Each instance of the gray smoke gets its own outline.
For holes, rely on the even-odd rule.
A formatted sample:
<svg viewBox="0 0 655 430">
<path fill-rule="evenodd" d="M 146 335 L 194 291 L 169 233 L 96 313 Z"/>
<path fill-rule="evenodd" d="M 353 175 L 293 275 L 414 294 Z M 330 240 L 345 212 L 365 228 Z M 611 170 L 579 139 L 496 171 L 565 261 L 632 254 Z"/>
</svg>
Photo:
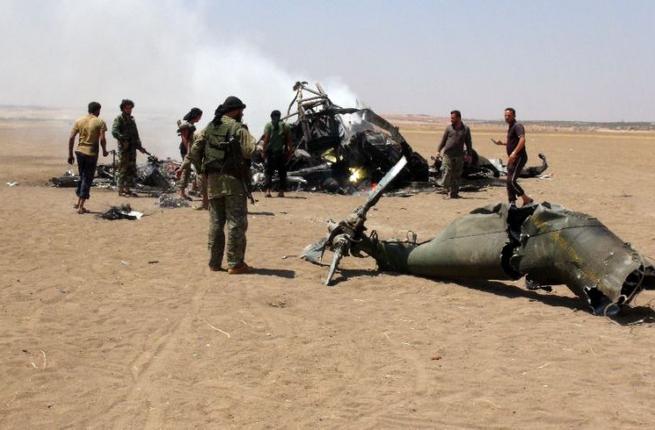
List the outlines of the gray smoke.
<svg viewBox="0 0 655 430">
<path fill-rule="evenodd" d="M 161 156 L 176 155 L 175 121 L 195 105 L 205 112 L 201 125 L 210 120 L 217 105 L 228 95 L 237 95 L 248 105 L 244 118 L 255 137 L 260 134 L 271 110 L 276 109 L 285 111 L 293 95 L 292 86 L 296 80 L 319 80 L 337 104 L 355 106 L 355 96 L 338 78 L 305 76 L 300 65 L 297 70 L 284 70 L 257 47 L 241 43 L 213 27 L 204 18 L 209 7 L 219 7 L 214 3 L 197 3 L 171 0 L 157 1 L 98 0 L 94 1 L 10 1 L 3 1 L 3 11 L 0 17 L 0 38 L 3 42 L 3 60 L 0 64 L 1 105 L 30 105 L 71 108 L 72 116 L 85 113 L 86 105 L 91 100 L 99 101 L 103 106 L 102 116 L 109 124 L 118 111 L 118 104 L 122 98 L 132 98 L 136 104 L 134 114 L 141 128 L 144 146 Z"/>
</svg>

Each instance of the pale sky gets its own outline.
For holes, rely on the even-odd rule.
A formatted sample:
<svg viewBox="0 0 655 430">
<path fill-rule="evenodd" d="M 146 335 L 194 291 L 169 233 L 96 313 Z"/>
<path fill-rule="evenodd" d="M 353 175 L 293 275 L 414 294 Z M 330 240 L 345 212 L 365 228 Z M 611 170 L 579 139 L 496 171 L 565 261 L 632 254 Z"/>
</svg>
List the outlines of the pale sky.
<svg viewBox="0 0 655 430">
<path fill-rule="evenodd" d="M 75 107 L 96 99 L 112 106 L 125 97 L 134 98 L 138 106 L 183 111 L 195 104 L 212 110 L 227 94 L 242 96 L 252 116 L 263 116 L 274 108 L 285 109 L 292 96 L 291 87 L 295 80 L 322 81 L 342 104 L 354 103 L 355 98 L 381 113 L 421 113 L 444 116 L 452 109 L 460 109 L 466 118 L 501 119 L 504 106 L 515 106 L 519 118 L 529 120 L 655 121 L 655 1 L 373 1 L 186 1 L 66 0 L 60 1 L 0 0 L 0 46 L 4 55 L 0 67 L 0 103 Z"/>
</svg>

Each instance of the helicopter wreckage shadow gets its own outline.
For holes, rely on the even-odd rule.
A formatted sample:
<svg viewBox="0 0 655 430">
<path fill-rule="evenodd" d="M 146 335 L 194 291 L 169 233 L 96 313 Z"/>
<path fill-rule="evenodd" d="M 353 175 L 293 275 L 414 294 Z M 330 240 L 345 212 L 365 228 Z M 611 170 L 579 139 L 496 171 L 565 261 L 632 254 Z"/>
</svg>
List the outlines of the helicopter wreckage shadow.
<svg viewBox="0 0 655 430">
<path fill-rule="evenodd" d="M 512 299 L 517 298 L 526 298 L 531 301 L 539 301 L 545 304 L 556 307 L 567 307 L 575 312 L 582 311 L 589 313 L 589 311 L 580 298 L 561 296 L 547 292 L 541 292 L 533 290 L 529 290 L 518 286 L 497 281 L 479 280 L 447 280 L 458 285 Z M 610 318 L 620 325 L 626 325 L 651 324 L 655 323 L 655 309 L 647 306 L 639 306 L 635 307 L 628 307 L 616 316 Z"/>
<path fill-rule="evenodd" d="M 538 301 L 550 306 L 567 308 L 575 312 L 580 311 L 589 312 L 583 302 L 578 297 L 570 297 L 531 290 L 498 281 L 483 280 L 441 279 L 423 278 L 435 282 L 448 282 L 471 289 L 511 299 L 524 298 L 533 301 Z M 618 315 L 610 319 L 618 324 L 624 326 L 655 324 L 655 309 L 648 306 L 627 307 Z M 337 272 L 333 282 L 333 287 L 352 277 L 363 277 L 374 278 L 381 275 L 392 276 L 404 276 L 403 274 L 362 269 L 342 269 Z"/>
</svg>

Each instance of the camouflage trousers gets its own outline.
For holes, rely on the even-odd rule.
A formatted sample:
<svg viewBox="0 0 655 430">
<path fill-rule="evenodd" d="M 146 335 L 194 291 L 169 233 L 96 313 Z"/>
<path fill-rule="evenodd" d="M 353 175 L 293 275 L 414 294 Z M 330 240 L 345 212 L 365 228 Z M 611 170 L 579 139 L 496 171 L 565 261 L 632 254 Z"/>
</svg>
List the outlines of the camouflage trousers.
<svg viewBox="0 0 655 430">
<path fill-rule="evenodd" d="M 137 173 L 137 167 L 136 162 L 137 158 L 136 149 L 130 145 L 127 149 L 119 148 L 118 173 L 118 177 L 117 182 L 119 189 L 125 187 L 134 187 Z"/>
<path fill-rule="evenodd" d="M 464 156 L 453 156 L 445 155 L 443 161 L 444 172 L 443 181 L 443 185 L 447 190 L 451 197 L 458 195 L 460 180 L 463 172 L 464 162 Z"/>
<path fill-rule="evenodd" d="M 229 269 L 244 261 L 246 246 L 246 232 L 248 224 L 247 217 L 247 206 L 246 197 L 242 195 L 230 195 L 209 200 L 210 219 L 208 245 L 210 253 L 209 266 L 215 268 L 221 267 L 225 246 L 225 235 L 224 230 L 226 223 L 228 232 L 227 237 L 227 264 Z"/>
</svg>

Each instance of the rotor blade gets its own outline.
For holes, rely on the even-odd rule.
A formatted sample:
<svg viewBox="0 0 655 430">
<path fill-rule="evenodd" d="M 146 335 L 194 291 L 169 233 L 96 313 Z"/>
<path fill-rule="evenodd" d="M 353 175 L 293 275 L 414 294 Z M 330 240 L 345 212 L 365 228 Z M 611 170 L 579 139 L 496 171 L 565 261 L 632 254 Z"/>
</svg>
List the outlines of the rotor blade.
<svg viewBox="0 0 655 430">
<path fill-rule="evenodd" d="M 407 159 L 403 156 L 385 175 L 379 182 L 374 190 L 370 194 L 368 199 L 364 206 L 364 213 L 366 213 L 371 207 L 375 205 L 382 195 L 385 189 L 402 170 L 407 164 Z"/>
<path fill-rule="evenodd" d="M 325 237 L 317 242 L 309 245 L 304 249 L 300 257 L 315 264 L 322 264 L 322 258 L 325 248 L 326 242 L 327 242 Z"/>
<path fill-rule="evenodd" d="M 334 252 L 334 255 L 328 273 L 325 283 L 326 286 L 330 286 L 331 281 L 333 276 L 342 257 L 342 251 L 341 247 L 337 247 Z"/>
</svg>

